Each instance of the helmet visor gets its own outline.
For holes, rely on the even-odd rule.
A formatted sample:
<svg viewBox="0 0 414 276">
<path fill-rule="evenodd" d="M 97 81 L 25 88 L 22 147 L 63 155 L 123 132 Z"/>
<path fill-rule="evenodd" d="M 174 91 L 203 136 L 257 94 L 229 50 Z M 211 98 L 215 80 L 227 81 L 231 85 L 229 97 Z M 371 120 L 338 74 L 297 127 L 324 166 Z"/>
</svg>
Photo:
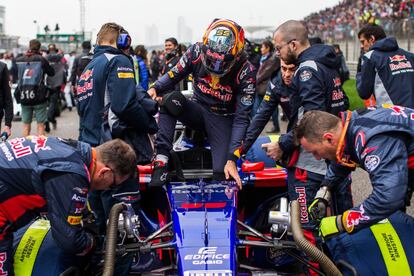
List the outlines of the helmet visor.
<svg viewBox="0 0 414 276">
<path fill-rule="evenodd" d="M 218 76 L 221 76 L 225 74 L 229 71 L 232 66 L 234 62 L 234 58 L 230 58 L 230 61 L 229 59 L 229 55 L 221 54 L 214 52 L 213 52 L 209 49 L 207 49 L 202 55 L 202 61 L 206 69 L 211 73 Z"/>
</svg>

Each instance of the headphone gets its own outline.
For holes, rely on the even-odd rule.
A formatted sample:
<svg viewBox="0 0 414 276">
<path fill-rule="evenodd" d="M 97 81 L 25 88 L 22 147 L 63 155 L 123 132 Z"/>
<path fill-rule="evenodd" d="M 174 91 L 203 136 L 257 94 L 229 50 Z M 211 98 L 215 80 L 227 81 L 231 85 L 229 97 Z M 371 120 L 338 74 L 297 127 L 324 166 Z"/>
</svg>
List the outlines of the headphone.
<svg viewBox="0 0 414 276">
<path fill-rule="evenodd" d="M 118 36 L 117 43 L 117 48 L 121 50 L 129 49 L 131 45 L 131 41 L 132 41 L 131 37 L 128 33 L 124 28 L 121 28 L 121 29 Z"/>
</svg>

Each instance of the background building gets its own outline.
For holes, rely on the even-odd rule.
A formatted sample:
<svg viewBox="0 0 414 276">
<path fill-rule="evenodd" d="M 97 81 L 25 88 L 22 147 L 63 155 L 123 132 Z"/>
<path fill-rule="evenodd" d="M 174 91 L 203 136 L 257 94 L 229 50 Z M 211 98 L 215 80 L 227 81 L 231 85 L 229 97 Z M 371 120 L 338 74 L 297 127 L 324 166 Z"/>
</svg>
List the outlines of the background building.
<svg viewBox="0 0 414 276">
<path fill-rule="evenodd" d="M 5 52 L 5 51 L 14 49 L 18 48 L 18 37 L 16 36 L 8 36 L 6 35 L 5 22 L 5 13 L 6 11 L 4 6 L 0 6 L 0 52 Z"/>
</svg>

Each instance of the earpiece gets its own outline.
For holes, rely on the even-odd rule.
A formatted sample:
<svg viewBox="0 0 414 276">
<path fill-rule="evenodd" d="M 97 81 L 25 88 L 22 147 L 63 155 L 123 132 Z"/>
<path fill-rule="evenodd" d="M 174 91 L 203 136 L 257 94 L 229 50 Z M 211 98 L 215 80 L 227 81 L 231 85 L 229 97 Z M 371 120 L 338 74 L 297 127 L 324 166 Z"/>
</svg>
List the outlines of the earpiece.
<svg viewBox="0 0 414 276">
<path fill-rule="evenodd" d="M 128 49 L 130 47 L 131 43 L 131 38 L 129 34 L 127 33 L 122 33 L 122 30 L 118 37 L 117 44 L 118 49 Z"/>
</svg>

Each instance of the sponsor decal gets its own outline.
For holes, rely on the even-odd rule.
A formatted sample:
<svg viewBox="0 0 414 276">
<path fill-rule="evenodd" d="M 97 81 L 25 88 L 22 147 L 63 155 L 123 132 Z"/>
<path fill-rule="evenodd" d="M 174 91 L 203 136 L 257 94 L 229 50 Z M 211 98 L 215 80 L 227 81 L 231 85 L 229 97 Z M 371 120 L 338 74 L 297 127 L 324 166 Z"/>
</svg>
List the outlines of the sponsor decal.
<svg viewBox="0 0 414 276">
<path fill-rule="evenodd" d="M 289 102 L 290 100 L 290 98 L 288 97 L 280 97 L 280 102 L 283 102 L 281 103 L 285 102 Z"/>
<path fill-rule="evenodd" d="M 8 274 L 8 272 L 7 271 L 3 269 L 4 265 L 7 260 L 7 253 L 5 252 L 1 252 L 0 255 L 0 276 L 7 276 Z"/>
<path fill-rule="evenodd" d="M 168 173 L 164 172 L 166 173 L 164 173 L 160 176 L 160 180 L 162 181 L 166 181 Z"/>
<path fill-rule="evenodd" d="M 132 68 L 128 67 L 119 67 L 118 66 L 117 71 L 125 71 L 134 72 Z"/>
<path fill-rule="evenodd" d="M 340 87 L 342 83 L 341 82 L 340 78 L 338 77 L 334 78 L 333 81 L 334 87 Z"/>
<path fill-rule="evenodd" d="M 135 77 L 133 73 L 125 72 L 120 72 L 116 75 L 118 75 L 118 78 L 133 78 Z"/>
<path fill-rule="evenodd" d="M 7 143 L 0 143 L 0 147 L 3 153 L 7 159 L 9 161 L 13 161 L 14 159 L 13 155 L 12 154 L 6 144 Z"/>
<path fill-rule="evenodd" d="M 179 61 L 178 65 L 177 65 L 180 71 L 180 72 L 184 70 L 186 66 L 186 64 L 184 58 L 181 58 Z"/>
<path fill-rule="evenodd" d="M 198 250 L 197 254 L 191 254 L 185 255 L 184 260 L 188 260 L 192 262 L 193 265 L 197 265 L 216 264 L 223 264 L 223 260 L 226 260 L 230 259 L 230 254 L 223 254 L 217 253 L 217 247 L 203 247 Z"/>
<path fill-rule="evenodd" d="M 379 164 L 380 163 L 380 159 L 379 156 L 375 155 L 370 155 L 365 158 L 365 160 L 364 165 L 368 172 L 371 172 L 375 170 Z"/>
<path fill-rule="evenodd" d="M 34 69 L 25 69 L 24 73 L 23 74 L 23 79 L 30 79 L 32 78 L 34 73 Z"/>
<path fill-rule="evenodd" d="M 414 70 L 410 61 L 408 61 L 405 55 L 395 55 L 391 57 L 389 57 L 389 66 L 392 73 L 392 75 L 409 72 L 414 72 Z"/>
<path fill-rule="evenodd" d="M 312 78 L 312 73 L 310 72 L 311 71 L 305 70 L 301 72 L 299 78 L 300 76 L 300 81 L 303 82 L 305 82 Z"/>
<path fill-rule="evenodd" d="M 295 190 L 298 195 L 298 197 L 297 199 L 299 203 L 300 207 L 300 215 L 301 223 L 308 223 L 309 221 L 307 209 L 306 190 L 306 188 L 304 187 L 296 187 Z"/>
<path fill-rule="evenodd" d="M 81 222 L 82 216 L 68 216 L 67 221 L 70 225 L 79 225 Z"/>
<path fill-rule="evenodd" d="M 208 94 L 221 100 L 225 102 L 231 101 L 232 97 L 232 95 L 228 93 L 222 95 L 220 91 L 212 89 L 207 87 L 202 83 L 198 83 L 197 86 L 203 94 Z"/>
<path fill-rule="evenodd" d="M 265 101 L 269 101 L 270 100 L 270 96 L 269 95 L 265 95 L 263 99 Z"/>
<path fill-rule="evenodd" d="M 219 90 L 223 92 L 230 93 L 232 93 L 232 88 L 228 85 L 223 85 L 219 83 L 220 79 L 220 78 L 209 75 L 208 75 L 204 77 L 200 77 L 199 80 L 203 82 L 213 89 Z"/>
<path fill-rule="evenodd" d="M 241 103 L 246 106 L 249 106 L 253 104 L 253 96 L 251 95 L 246 95 L 241 98 Z"/>
<path fill-rule="evenodd" d="M 361 159 L 364 159 L 366 155 L 377 149 L 379 147 L 369 147 L 367 148 L 363 151 L 361 155 Z"/>
<path fill-rule="evenodd" d="M 119 198 L 120 200 L 121 201 L 127 203 L 132 203 L 138 201 L 140 198 L 140 196 L 136 195 L 127 195 L 129 196 L 124 196 Z"/>
<path fill-rule="evenodd" d="M 86 202 L 86 198 L 85 195 L 81 194 L 83 195 L 80 195 L 76 193 L 74 195 L 73 193 L 72 200 L 72 201 L 77 202 L 85 203 Z"/>
<path fill-rule="evenodd" d="M 172 101 L 176 106 L 180 106 L 181 108 L 182 105 L 180 101 L 178 100 L 172 100 Z"/>
<path fill-rule="evenodd" d="M 392 62 L 398 62 L 405 61 L 407 60 L 405 56 L 406 55 L 395 55 L 391 57 L 389 57 L 391 63 Z"/>
<path fill-rule="evenodd" d="M 31 150 L 30 146 L 24 146 L 23 143 L 25 140 L 25 138 L 16 138 L 14 139 L 8 141 L 10 142 L 8 142 L 11 146 L 15 158 L 19 158 L 32 154 L 32 148 Z"/>
<path fill-rule="evenodd" d="M 198 44 L 196 44 L 194 51 L 197 58 L 199 56 L 200 52 L 200 48 Z"/>
<path fill-rule="evenodd" d="M 77 90 L 77 94 L 79 95 L 93 89 L 93 79 L 88 80 L 90 81 L 86 81 L 79 85 L 78 84 Z"/>
<path fill-rule="evenodd" d="M 364 215 L 365 211 L 363 205 L 361 204 L 359 209 L 361 209 L 359 211 L 355 210 L 349 210 L 345 212 L 342 218 L 344 227 L 345 227 L 347 232 L 349 233 L 353 231 L 354 227 L 360 223 L 360 221 L 365 221 L 370 219 L 369 216 Z"/>
<path fill-rule="evenodd" d="M 48 138 L 45 136 L 31 136 L 30 138 L 31 142 L 35 144 L 35 148 L 34 150 L 36 153 L 40 151 L 41 150 L 50 150 L 52 149 L 48 146 L 46 146 L 47 140 Z"/>
<path fill-rule="evenodd" d="M 239 78 L 239 80 L 242 80 L 247 74 L 247 70 L 248 72 L 249 67 L 247 67 L 241 71 Z"/>
<path fill-rule="evenodd" d="M 341 100 L 344 98 L 344 94 L 342 90 L 333 90 L 332 93 L 332 101 L 336 101 Z"/>
<path fill-rule="evenodd" d="M 174 78 L 174 73 L 172 71 L 168 71 L 168 75 L 170 78 Z"/>
<path fill-rule="evenodd" d="M 403 116 L 404 118 L 408 118 L 408 117 L 405 111 L 405 108 L 400 106 L 395 105 L 387 107 L 392 110 L 391 115 L 398 116 Z"/>
<path fill-rule="evenodd" d="M 202 193 L 219 193 L 221 194 L 226 192 L 226 186 L 225 186 L 218 184 L 216 185 L 209 185 L 208 188 L 204 188 L 202 189 L 198 187 L 199 186 L 193 188 L 192 186 L 189 190 L 189 188 L 184 186 L 185 187 L 177 187 L 172 190 L 172 193 L 175 194 L 186 194 L 193 193 L 191 194 Z"/>
<path fill-rule="evenodd" d="M 206 52 L 206 55 L 212 58 L 213 59 L 219 60 L 222 61 L 224 60 L 224 54 L 220 54 L 215 52 L 212 52 L 209 48 Z"/>
<path fill-rule="evenodd" d="M 90 78 L 91 78 L 93 74 L 93 68 L 92 70 L 90 69 L 87 70 L 81 74 L 80 79 L 79 77 L 79 81 L 86 81 Z"/>
</svg>

